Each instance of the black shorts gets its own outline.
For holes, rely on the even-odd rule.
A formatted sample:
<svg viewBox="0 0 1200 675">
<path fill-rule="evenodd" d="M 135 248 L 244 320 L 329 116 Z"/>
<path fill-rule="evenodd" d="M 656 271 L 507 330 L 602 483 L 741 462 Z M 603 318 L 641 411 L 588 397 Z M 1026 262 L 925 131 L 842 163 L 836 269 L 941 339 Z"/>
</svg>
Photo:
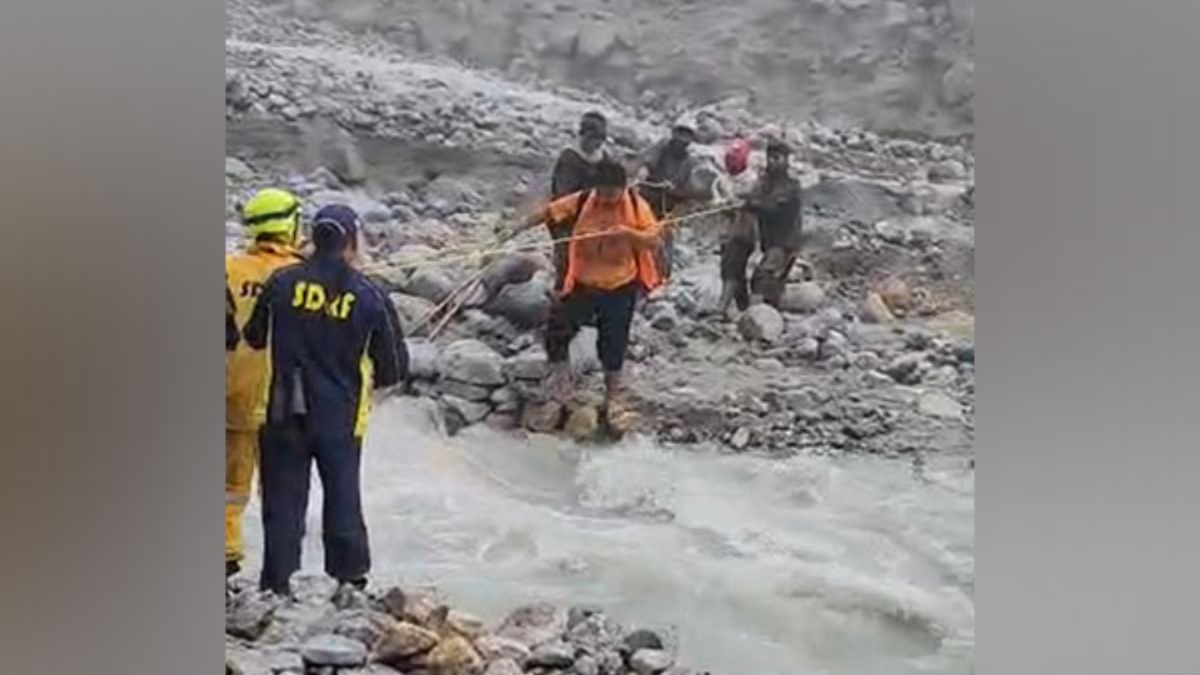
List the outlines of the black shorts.
<svg viewBox="0 0 1200 675">
<path fill-rule="evenodd" d="M 605 372 L 615 372 L 622 369 L 628 344 L 632 321 L 641 286 L 634 282 L 613 290 L 604 290 L 577 286 L 571 293 L 553 305 L 546 332 L 545 347 L 549 361 L 554 364 L 568 361 L 570 343 L 581 327 L 594 319 L 598 329 L 597 352 Z"/>
</svg>

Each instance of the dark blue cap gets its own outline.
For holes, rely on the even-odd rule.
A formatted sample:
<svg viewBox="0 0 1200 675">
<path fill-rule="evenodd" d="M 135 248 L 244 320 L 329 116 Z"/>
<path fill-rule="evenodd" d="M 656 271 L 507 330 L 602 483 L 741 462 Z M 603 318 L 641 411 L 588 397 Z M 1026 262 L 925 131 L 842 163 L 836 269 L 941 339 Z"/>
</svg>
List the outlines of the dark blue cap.
<svg viewBox="0 0 1200 675">
<path fill-rule="evenodd" d="M 321 208 L 315 215 L 313 221 L 314 235 L 323 229 L 327 229 L 340 235 L 346 239 L 352 241 L 356 238 L 360 223 L 359 216 L 355 210 L 348 205 L 340 204 L 329 204 Z"/>
</svg>

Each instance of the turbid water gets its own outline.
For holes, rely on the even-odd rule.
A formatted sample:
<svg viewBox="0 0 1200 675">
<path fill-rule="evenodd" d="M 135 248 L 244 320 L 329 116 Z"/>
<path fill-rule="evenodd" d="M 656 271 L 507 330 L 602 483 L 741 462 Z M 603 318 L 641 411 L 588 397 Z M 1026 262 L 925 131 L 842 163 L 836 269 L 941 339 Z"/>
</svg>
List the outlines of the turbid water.
<svg viewBox="0 0 1200 675">
<path fill-rule="evenodd" d="M 974 474 L 961 468 L 915 470 L 911 463 L 871 458 L 800 457 L 784 460 L 665 448 L 635 439 L 610 447 L 581 447 L 548 436 L 526 440 L 475 427 L 452 439 L 443 437 L 428 403 L 403 398 L 386 402 L 376 411 L 365 451 L 364 497 L 378 583 L 435 583 L 460 607 L 492 620 L 529 601 L 599 605 L 627 625 L 674 626 L 683 661 L 697 668 L 757 675 L 971 673 L 974 660 Z M 260 530 L 256 506 L 246 517 L 251 569 L 257 565 Z M 304 568 L 319 571 L 321 558 L 317 536 L 308 537 Z M 310 506 L 309 532 L 319 533 L 319 487 Z"/>
</svg>

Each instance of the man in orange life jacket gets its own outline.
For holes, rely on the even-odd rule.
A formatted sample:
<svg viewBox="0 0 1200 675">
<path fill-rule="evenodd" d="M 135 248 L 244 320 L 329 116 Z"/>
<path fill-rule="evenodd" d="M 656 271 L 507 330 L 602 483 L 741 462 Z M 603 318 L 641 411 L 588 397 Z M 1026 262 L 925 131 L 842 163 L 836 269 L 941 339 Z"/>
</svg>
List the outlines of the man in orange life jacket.
<svg viewBox="0 0 1200 675">
<path fill-rule="evenodd" d="M 336 204 L 323 207 L 315 216 L 313 230 L 314 253 L 308 261 L 280 270 L 268 280 L 243 337 L 255 350 L 270 346 L 271 375 L 262 438 L 261 480 L 263 505 L 264 557 L 260 588 L 286 596 L 290 590 L 289 579 L 300 566 L 312 463 L 316 463 L 324 494 L 322 525 L 325 571 L 339 583 L 364 588 L 370 567 L 369 540 L 361 509 L 360 486 L 361 451 L 372 390 L 399 385 L 407 375 L 408 357 L 396 312 L 386 295 L 351 265 L 357 251 L 359 218 L 351 207 Z"/>
<path fill-rule="evenodd" d="M 299 262 L 301 258 L 296 246 L 301 204 L 298 198 L 284 190 L 269 188 L 257 192 L 241 209 L 242 220 L 253 240 L 244 252 L 226 258 L 226 280 L 227 308 L 225 546 L 226 577 L 238 573 L 243 555 L 242 519 L 250 497 L 259 450 L 258 430 L 262 423 L 262 397 L 266 380 L 267 362 L 265 355 L 237 342 L 237 329 L 248 320 L 266 280 L 276 269 Z"/>
<path fill-rule="evenodd" d="M 636 302 L 640 294 L 652 290 L 662 283 L 653 252 L 660 242 L 662 227 L 647 203 L 635 191 L 628 189 L 625 169 L 618 162 L 607 160 L 597 165 L 596 188 L 571 194 L 556 200 L 531 215 L 523 225 L 528 227 L 571 219 L 574 223 L 560 301 L 553 305 L 545 336 L 545 346 L 551 366 L 551 396 L 562 405 L 571 394 L 569 344 L 582 325 L 595 317 L 599 333 L 597 348 L 605 373 L 605 409 L 610 427 L 625 428 L 625 410 L 620 399 L 622 370 Z"/>
</svg>

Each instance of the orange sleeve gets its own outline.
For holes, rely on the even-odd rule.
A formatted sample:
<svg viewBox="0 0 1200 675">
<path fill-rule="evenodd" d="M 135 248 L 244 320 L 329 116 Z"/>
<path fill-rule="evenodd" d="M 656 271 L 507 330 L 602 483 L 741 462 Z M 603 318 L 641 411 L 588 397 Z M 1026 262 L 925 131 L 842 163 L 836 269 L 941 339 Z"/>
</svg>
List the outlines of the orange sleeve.
<svg viewBox="0 0 1200 675">
<path fill-rule="evenodd" d="M 552 201 L 545 206 L 543 212 L 543 220 L 553 223 L 559 223 L 570 220 L 575 214 L 578 208 L 578 200 L 581 196 L 581 193 L 576 192 Z"/>
</svg>

